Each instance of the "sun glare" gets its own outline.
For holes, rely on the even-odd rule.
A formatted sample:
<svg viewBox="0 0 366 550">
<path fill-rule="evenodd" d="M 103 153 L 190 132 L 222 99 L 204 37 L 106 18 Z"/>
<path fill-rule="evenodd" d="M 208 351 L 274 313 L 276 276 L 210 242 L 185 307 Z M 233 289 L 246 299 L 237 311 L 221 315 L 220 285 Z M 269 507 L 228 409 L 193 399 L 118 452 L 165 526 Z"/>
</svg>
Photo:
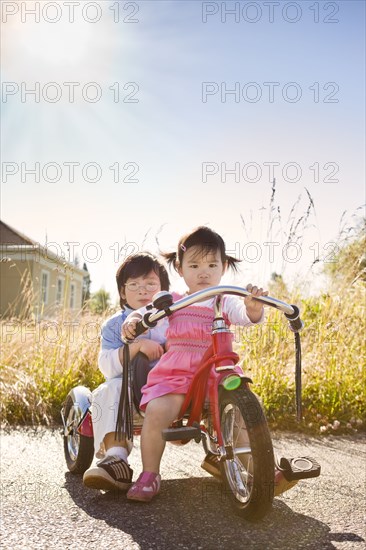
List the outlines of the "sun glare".
<svg viewBox="0 0 366 550">
<path fill-rule="evenodd" d="M 80 23 L 72 25 L 69 23 L 60 23 L 52 26 L 44 22 L 29 28 L 22 41 L 26 41 L 31 52 L 38 62 L 53 63 L 60 65 L 78 65 L 87 59 L 88 53 L 92 45 L 93 37 L 93 29 L 86 23 Z"/>
<path fill-rule="evenodd" d="M 17 17 L 8 17 L 7 21 L 2 24 L 2 63 L 4 73 L 13 80 L 27 81 L 35 78 L 54 77 L 56 70 L 60 77 L 81 79 L 86 76 L 92 71 L 98 74 L 99 78 L 103 77 L 105 70 L 105 61 L 111 58 L 115 49 L 116 27 L 109 24 L 107 20 L 102 20 L 94 24 L 78 18 L 72 23 L 66 18 L 54 23 L 48 22 L 41 18 L 37 23 L 33 18 L 28 17 L 25 22 L 21 22 L 21 15 L 17 13 Z"/>
</svg>

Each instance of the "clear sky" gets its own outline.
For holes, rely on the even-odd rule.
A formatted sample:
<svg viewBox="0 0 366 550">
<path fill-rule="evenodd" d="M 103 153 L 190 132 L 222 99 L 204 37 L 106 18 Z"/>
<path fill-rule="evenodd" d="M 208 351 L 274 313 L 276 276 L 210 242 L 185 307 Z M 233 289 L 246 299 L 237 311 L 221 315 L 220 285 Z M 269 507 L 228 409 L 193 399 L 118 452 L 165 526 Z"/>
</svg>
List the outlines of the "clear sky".
<svg viewBox="0 0 366 550">
<path fill-rule="evenodd" d="M 189 1 L 81 2 L 2 2 L 2 220 L 32 238 L 68 255 L 66 242 L 74 242 L 73 249 L 81 261 L 86 261 L 92 278 L 92 291 L 103 286 L 113 294 L 115 270 L 128 253 L 144 248 L 157 252 L 157 239 L 163 251 L 175 249 L 179 236 L 197 225 L 207 224 L 224 236 L 228 250 L 243 259 L 241 275 L 234 280 L 239 283 L 257 282 L 265 286 L 272 271 L 282 272 L 288 282 L 306 277 L 315 288 L 317 275 L 309 267 L 316 256 L 331 259 L 342 213 L 351 225 L 365 200 L 365 120 L 364 99 L 365 5 L 364 1 L 312 2 L 211 2 Z M 299 223 L 295 237 L 290 237 L 291 228 L 309 209 L 308 189 L 314 203 L 305 224 Z M 276 179 L 274 202 L 270 203 L 273 175 Z M 297 245 L 285 246 L 289 239 Z"/>
</svg>

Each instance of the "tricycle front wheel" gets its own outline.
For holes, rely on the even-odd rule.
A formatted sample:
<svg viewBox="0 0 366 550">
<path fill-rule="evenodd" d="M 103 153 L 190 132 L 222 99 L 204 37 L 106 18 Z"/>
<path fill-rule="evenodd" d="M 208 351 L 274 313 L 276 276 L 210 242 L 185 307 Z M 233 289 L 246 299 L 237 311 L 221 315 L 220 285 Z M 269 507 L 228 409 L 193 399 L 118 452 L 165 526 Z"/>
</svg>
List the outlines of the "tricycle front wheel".
<svg viewBox="0 0 366 550">
<path fill-rule="evenodd" d="M 69 395 L 66 400 L 64 410 L 64 415 L 67 433 L 64 434 L 64 453 L 68 469 L 75 474 L 83 474 L 90 466 L 92 462 L 94 453 L 94 438 L 84 436 L 78 433 L 77 429 L 79 424 L 82 419 L 83 413 L 78 403 L 74 402 L 71 396 Z"/>
<path fill-rule="evenodd" d="M 274 491 L 274 474 L 275 468 L 272 442 L 263 410 L 257 396 L 246 386 L 240 386 L 237 390 L 230 391 L 222 389 L 220 397 L 221 430 L 227 453 L 227 459 L 220 462 L 222 475 L 232 504 L 238 514 L 247 519 L 252 521 L 260 519 L 271 509 Z"/>
</svg>

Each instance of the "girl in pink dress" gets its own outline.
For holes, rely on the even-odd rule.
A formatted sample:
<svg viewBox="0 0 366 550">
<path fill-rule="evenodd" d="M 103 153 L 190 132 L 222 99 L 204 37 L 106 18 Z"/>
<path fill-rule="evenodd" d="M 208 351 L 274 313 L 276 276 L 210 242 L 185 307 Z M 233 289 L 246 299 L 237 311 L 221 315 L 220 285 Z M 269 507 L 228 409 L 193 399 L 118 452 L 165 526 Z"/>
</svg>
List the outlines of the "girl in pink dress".
<svg viewBox="0 0 366 550">
<path fill-rule="evenodd" d="M 161 459 L 165 445 L 161 435 L 163 429 L 168 428 L 177 418 L 192 378 L 206 350 L 211 342 L 210 332 L 213 316 L 213 298 L 190 306 L 172 314 L 169 318 L 169 327 L 167 333 L 167 351 L 148 376 L 147 383 L 142 390 L 143 395 L 140 407 L 146 411 L 141 437 L 141 447 L 143 472 L 126 495 L 128 499 L 148 502 L 159 492 L 161 479 L 159 473 Z M 206 288 L 219 285 L 222 276 L 228 266 L 236 270 L 237 259 L 227 255 L 224 242 L 220 235 L 206 227 L 200 227 L 180 239 L 177 252 L 164 255 L 168 261 L 183 278 L 188 288 L 187 295 Z M 228 325 L 235 324 L 245 326 L 260 322 L 263 318 L 263 307 L 259 301 L 253 300 L 253 297 L 269 294 L 256 286 L 248 285 L 247 289 L 252 295 L 243 299 L 233 296 L 225 296 L 223 304 L 224 317 Z M 136 320 L 126 319 L 122 331 L 127 338 L 133 339 Z M 183 296 L 174 294 L 175 301 Z"/>
</svg>

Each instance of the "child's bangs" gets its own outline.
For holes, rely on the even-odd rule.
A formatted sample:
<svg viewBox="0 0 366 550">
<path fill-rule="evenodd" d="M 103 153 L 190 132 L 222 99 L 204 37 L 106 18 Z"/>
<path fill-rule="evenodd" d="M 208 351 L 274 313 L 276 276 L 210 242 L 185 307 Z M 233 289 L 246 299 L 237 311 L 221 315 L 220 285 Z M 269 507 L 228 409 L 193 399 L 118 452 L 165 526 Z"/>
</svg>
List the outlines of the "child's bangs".
<svg viewBox="0 0 366 550">
<path fill-rule="evenodd" d="M 126 267 L 124 275 L 124 283 L 130 278 L 136 278 L 148 275 L 153 270 L 159 278 L 160 277 L 159 264 L 150 257 L 144 256 L 146 257 L 140 257 L 135 261 L 133 261 L 129 264 Z"/>
<path fill-rule="evenodd" d="M 218 245 L 217 244 L 211 243 L 207 243 L 205 244 L 193 245 L 197 248 L 196 249 L 195 253 L 191 256 L 191 260 L 195 260 L 203 258 L 206 258 L 211 255 L 212 256 L 216 256 L 218 252 L 222 258 L 222 255 Z"/>
</svg>

